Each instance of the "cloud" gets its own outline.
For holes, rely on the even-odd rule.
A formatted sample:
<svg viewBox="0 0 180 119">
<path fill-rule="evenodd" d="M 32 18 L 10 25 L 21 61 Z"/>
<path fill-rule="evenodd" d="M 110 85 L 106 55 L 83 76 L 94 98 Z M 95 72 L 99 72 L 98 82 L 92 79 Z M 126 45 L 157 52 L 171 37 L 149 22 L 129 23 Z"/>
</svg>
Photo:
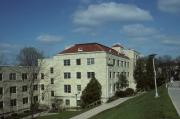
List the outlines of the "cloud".
<svg viewBox="0 0 180 119">
<path fill-rule="evenodd" d="M 163 36 L 161 39 L 163 44 L 168 45 L 176 46 L 180 46 L 180 36 Z"/>
<path fill-rule="evenodd" d="M 173 13 L 179 13 L 180 11 L 180 0 L 158 0 L 158 9 L 164 12 Z"/>
<path fill-rule="evenodd" d="M 63 38 L 60 36 L 51 35 L 45 34 L 47 35 L 39 35 L 37 38 L 37 40 L 41 42 L 41 43 L 48 44 L 52 44 L 63 41 Z"/>
<path fill-rule="evenodd" d="M 144 39 L 144 37 L 153 36 L 158 34 L 160 32 L 156 29 L 151 27 L 147 27 L 142 24 L 132 24 L 130 25 L 124 25 L 120 31 L 122 33 L 126 36 L 131 37 L 138 37 L 138 39 Z"/>
<path fill-rule="evenodd" d="M 113 2 L 108 2 L 110 3 L 103 3 L 91 5 L 89 5 L 87 9 L 84 9 L 78 10 L 74 13 L 73 17 L 73 21 L 75 24 L 82 25 L 98 25 L 109 22 L 118 22 L 135 21 L 148 21 L 153 19 L 153 18 L 149 12 L 138 7 L 134 5 L 117 3 Z"/>
<path fill-rule="evenodd" d="M 77 28 L 76 28 L 72 31 L 75 32 L 84 33 L 91 32 L 93 30 L 91 28 L 85 27 L 79 27 Z"/>
</svg>

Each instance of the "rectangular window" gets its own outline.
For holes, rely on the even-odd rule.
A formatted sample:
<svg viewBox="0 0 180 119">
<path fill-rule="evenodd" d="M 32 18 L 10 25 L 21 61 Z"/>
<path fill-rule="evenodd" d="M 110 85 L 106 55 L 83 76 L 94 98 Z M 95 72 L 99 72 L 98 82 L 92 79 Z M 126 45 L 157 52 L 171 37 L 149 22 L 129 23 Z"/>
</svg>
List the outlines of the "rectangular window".
<svg viewBox="0 0 180 119">
<path fill-rule="evenodd" d="M 37 79 L 37 73 L 34 73 L 33 75 L 33 79 Z"/>
<path fill-rule="evenodd" d="M 77 91 L 80 92 L 81 90 L 81 85 L 77 85 Z"/>
<path fill-rule="evenodd" d="M 129 76 L 129 71 L 127 74 L 128 78 Z"/>
<path fill-rule="evenodd" d="M 81 100 L 77 100 L 77 106 L 81 106 Z"/>
<path fill-rule="evenodd" d="M 54 91 L 51 91 L 51 95 L 53 98 L 54 94 Z"/>
<path fill-rule="evenodd" d="M 16 93 L 16 86 L 12 86 L 11 88 L 10 86 L 10 93 Z"/>
<path fill-rule="evenodd" d="M 113 78 L 115 78 L 115 72 L 113 72 Z"/>
<path fill-rule="evenodd" d="M 67 93 L 71 93 L 71 85 L 64 85 L 64 92 Z"/>
<path fill-rule="evenodd" d="M 24 97 L 26 98 L 23 98 L 23 104 L 28 104 L 28 97 Z"/>
<path fill-rule="evenodd" d="M 77 79 L 81 79 L 81 72 L 76 72 L 76 75 Z"/>
<path fill-rule="evenodd" d="M 65 59 L 64 62 L 64 66 L 70 66 L 70 59 Z"/>
<path fill-rule="evenodd" d="M 9 75 L 9 79 L 12 80 L 16 80 L 16 73 L 10 73 Z"/>
<path fill-rule="evenodd" d="M 127 66 L 129 69 L 129 62 L 127 62 Z"/>
<path fill-rule="evenodd" d="M 3 101 L 0 101 L 0 109 L 3 109 Z"/>
<path fill-rule="evenodd" d="M 81 65 L 81 59 L 76 59 L 76 63 L 77 65 Z"/>
<path fill-rule="evenodd" d="M 109 74 L 110 79 L 112 76 L 110 75 L 112 75 L 110 71 Z"/>
<path fill-rule="evenodd" d="M 33 90 L 38 90 L 38 85 L 36 84 L 37 85 L 33 85 Z"/>
<path fill-rule="evenodd" d="M 121 65 L 123 68 L 123 61 L 121 61 Z"/>
<path fill-rule="evenodd" d="M 38 96 L 34 96 L 33 99 L 34 103 L 38 102 Z"/>
<path fill-rule="evenodd" d="M 4 88 L 0 87 L 0 95 L 3 95 L 3 89 Z"/>
<path fill-rule="evenodd" d="M 27 73 L 22 73 L 22 80 L 26 80 L 27 78 Z"/>
<path fill-rule="evenodd" d="M 26 92 L 27 90 L 27 85 L 23 85 L 25 86 L 22 86 L 22 92 Z"/>
<path fill-rule="evenodd" d="M 41 73 L 41 79 L 44 79 L 44 73 Z"/>
<path fill-rule="evenodd" d="M 10 99 L 10 105 L 12 106 L 16 106 L 16 99 L 12 99 L 11 101 Z"/>
<path fill-rule="evenodd" d="M 126 68 L 126 64 L 128 63 L 124 62 L 124 65 Z"/>
<path fill-rule="evenodd" d="M 70 105 L 70 101 L 71 100 L 67 99 L 65 101 L 66 106 L 69 106 Z"/>
<path fill-rule="evenodd" d="M 69 72 L 64 72 L 64 79 L 68 79 L 71 78 L 71 73 Z"/>
<path fill-rule="evenodd" d="M 119 60 L 117 60 L 117 66 L 119 66 L 120 62 L 119 64 Z"/>
<path fill-rule="evenodd" d="M 113 59 L 113 67 L 115 65 L 115 61 L 117 60 Z"/>
<path fill-rule="evenodd" d="M 87 65 L 90 65 L 95 64 L 94 58 L 87 58 Z"/>
<path fill-rule="evenodd" d="M 95 72 L 87 72 L 87 78 L 95 78 Z"/>
<path fill-rule="evenodd" d="M 44 90 L 44 84 L 41 84 L 41 90 Z"/>
<path fill-rule="evenodd" d="M 54 73 L 54 68 L 52 66 L 50 69 L 50 73 Z"/>
<path fill-rule="evenodd" d="M 3 78 L 3 74 L 1 73 L 0 73 L 0 80 L 1 82 Z"/>
<path fill-rule="evenodd" d="M 51 84 L 54 84 L 54 78 L 51 78 Z"/>
</svg>

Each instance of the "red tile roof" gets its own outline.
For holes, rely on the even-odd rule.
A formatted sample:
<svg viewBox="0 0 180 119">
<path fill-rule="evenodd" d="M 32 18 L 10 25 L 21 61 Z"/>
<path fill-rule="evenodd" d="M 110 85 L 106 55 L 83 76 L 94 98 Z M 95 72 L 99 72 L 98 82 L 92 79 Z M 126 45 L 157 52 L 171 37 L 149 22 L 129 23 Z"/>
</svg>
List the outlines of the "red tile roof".
<svg viewBox="0 0 180 119">
<path fill-rule="evenodd" d="M 94 43 L 87 43 L 83 44 L 76 44 L 73 46 L 69 48 L 64 50 L 65 51 L 60 52 L 59 54 L 73 53 L 84 52 L 91 52 L 100 51 L 104 51 L 111 54 L 121 57 L 128 59 L 129 59 L 128 57 L 123 54 L 122 54 L 111 48 L 103 45 L 102 44 Z"/>
</svg>

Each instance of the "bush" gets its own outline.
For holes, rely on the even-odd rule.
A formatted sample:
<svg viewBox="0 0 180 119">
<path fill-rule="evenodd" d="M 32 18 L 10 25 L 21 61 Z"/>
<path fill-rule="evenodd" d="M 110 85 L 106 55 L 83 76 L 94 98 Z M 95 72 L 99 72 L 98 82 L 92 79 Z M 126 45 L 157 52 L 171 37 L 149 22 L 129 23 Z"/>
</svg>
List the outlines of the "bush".
<svg viewBox="0 0 180 119">
<path fill-rule="evenodd" d="M 110 97 L 107 101 L 107 103 L 111 102 L 119 98 L 120 97 L 114 96 L 112 97 Z"/>
<path fill-rule="evenodd" d="M 125 91 L 116 91 L 115 96 L 120 97 L 126 97 L 127 96 Z"/>
<path fill-rule="evenodd" d="M 134 90 L 132 88 L 128 88 L 125 90 L 126 96 L 131 96 L 135 94 Z"/>
</svg>

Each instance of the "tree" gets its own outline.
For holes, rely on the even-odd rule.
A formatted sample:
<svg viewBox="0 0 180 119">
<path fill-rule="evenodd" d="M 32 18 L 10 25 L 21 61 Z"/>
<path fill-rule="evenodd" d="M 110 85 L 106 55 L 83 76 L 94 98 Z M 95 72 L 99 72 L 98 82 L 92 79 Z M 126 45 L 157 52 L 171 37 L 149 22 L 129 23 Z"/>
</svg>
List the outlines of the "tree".
<svg viewBox="0 0 180 119">
<path fill-rule="evenodd" d="M 118 76 L 118 80 L 116 84 L 117 91 L 118 90 L 125 88 L 129 86 L 128 81 L 125 75 L 121 74 L 119 75 Z"/>
<path fill-rule="evenodd" d="M 102 92 L 101 89 L 102 88 L 101 85 L 96 78 L 92 78 L 89 83 L 88 83 L 86 87 L 83 91 L 81 97 L 81 106 L 84 107 L 85 107 L 90 104 L 101 99 Z"/>
<path fill-rule="evenodd" d="M 17 57 L 18 61 L 19 61 L 19 65 L 23 66 L 27 66 L 26 67 L 28 74 L 29 79 L 28 81 L 29 97 L 30 101 L 30 105 L 31 115 L 33 119 L 34 113 L 37 109 L 39 104 L 37 103 L 37 99 L 34 98 L 34 85 L 36 84 L 38 85 L 40 80 L 37 79 L 37 75 L 38 75 L 41 69 L 41 62 L 38 66 L 38 60 L 40 60 L 44 57 L 43 56 L 42 52 L 41 52 L 36 49 L 32 47 L 26 47 L 22 49 L 21 48 L 20 52 Z"/>
</svg>

